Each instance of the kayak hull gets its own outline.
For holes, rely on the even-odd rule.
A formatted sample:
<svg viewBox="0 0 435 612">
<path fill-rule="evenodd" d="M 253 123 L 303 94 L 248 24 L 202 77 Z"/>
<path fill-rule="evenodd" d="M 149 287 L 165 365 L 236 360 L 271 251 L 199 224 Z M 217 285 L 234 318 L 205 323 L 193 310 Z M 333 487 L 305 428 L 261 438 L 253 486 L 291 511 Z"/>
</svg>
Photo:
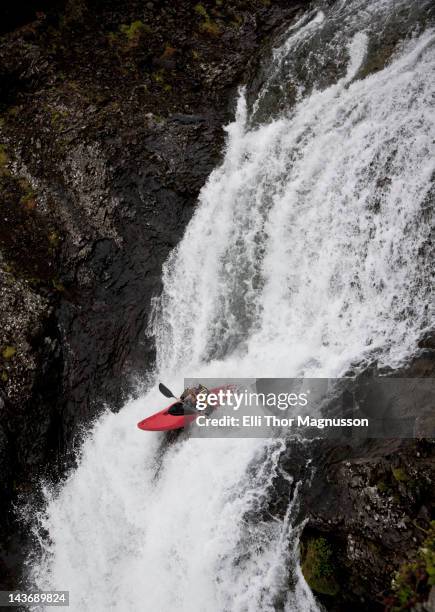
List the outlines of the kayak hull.
<svg viewBox="0 0 435 612">
<path fill-rule="evenodd" d="M 137 424 L 138 428 L 145 431 L 170 431 L 184 428 L 197 419 L 198 414 L 172 415 L 168 412 L 172 407 L 179 403 L 179 399 L 162 410 L 144 419 Z M 209 392 L 216 393 L 220 390 L 229 388 L 229 386 L 213 388 Z"/>
<path fill-rule="evenodd" d="M 155 414 L 140 421 L 137 425 L 139 429 L 146 431 L 169 431 L 184 428 L 187 424 L 191 422 L 196 418 L 195 415 L 180 415 L 176 416 L 168 413 L 168 410 L 179 402 L 174 402 L 174 403 Z"/>
</svg>

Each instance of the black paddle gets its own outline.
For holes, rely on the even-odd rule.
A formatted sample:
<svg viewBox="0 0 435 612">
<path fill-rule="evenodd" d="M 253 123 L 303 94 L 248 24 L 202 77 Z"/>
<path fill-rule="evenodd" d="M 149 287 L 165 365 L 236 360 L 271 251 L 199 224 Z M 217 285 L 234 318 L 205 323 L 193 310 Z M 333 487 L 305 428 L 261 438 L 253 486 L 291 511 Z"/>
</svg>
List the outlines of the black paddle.
<svg viewBox="0 0 435 612">
<path fill-rule="evenodd" d="M 159 383 L 159 389 L 162 394 L 166 397 L 169 398 L 173 398 L 178 399 L 166 386 L 161 383 Z"/>
</svg>

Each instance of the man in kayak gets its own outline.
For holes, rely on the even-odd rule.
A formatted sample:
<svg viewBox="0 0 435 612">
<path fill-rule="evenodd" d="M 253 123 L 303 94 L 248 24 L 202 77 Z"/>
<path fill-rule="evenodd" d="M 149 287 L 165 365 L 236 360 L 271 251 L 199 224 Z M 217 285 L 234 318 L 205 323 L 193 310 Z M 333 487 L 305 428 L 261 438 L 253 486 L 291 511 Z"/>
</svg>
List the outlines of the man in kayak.
<svg viewBox="0 0 435 612">
<path fill-rule="evenodd" d="M 209 391 L 206 387 L 202 385 L 198 385 L 197 387 L 188 388 L 184 391 L 180 397 L 181 402 L 182 401 L 186 411 L 193 412 L 197 410 L 196 406 L 197 398 L 200 393 L 207 395 Z M 207 414 L 208 406 L 205 410 L 201 411 Z"/>
</svg>

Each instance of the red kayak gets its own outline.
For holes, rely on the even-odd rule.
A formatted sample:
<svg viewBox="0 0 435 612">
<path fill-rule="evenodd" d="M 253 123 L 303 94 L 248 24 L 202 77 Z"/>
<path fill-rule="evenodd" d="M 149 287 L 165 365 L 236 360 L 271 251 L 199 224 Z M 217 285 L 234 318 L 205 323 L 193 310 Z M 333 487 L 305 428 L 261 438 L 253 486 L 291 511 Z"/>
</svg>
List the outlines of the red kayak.
<svg viewBox="0 0 435 612">
<path fill-rule="evenodd" d="M 183 403 L 178 400 L 169 406 L 151 416 L 148 417 L 138 423 L 137 425 L 139 429 L 147 431 L 169 431 L 183 428 L 195 420 L 202 412 L 199 412 L 184 414 Z M 216 393 L 220 390 L 230 388 L 228 386 L 210 389 L 210 393 Z"/>
</svg>

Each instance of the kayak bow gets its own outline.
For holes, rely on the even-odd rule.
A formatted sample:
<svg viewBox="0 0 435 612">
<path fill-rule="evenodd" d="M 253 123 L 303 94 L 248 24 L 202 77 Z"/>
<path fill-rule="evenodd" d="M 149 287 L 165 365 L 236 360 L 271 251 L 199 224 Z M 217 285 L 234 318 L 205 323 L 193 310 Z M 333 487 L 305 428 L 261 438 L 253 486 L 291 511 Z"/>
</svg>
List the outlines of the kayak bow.
<svg viewBox="0 0 435 612">
<path fill-rule="evenodd" d="M 183 409 L 183 405 L 181 401 L 177 400 L 169 406 L 158 412 L 144 419 L 137 424 L 138 428 L 145 431 L 167 431 L 180 429 L 193 422 L 202 412 L 189 413 L 184 414 Z M 223 389 L 229 389 L 228 385 L 211 389 L 209 393 L 216 393 Z"/>
</svg>

